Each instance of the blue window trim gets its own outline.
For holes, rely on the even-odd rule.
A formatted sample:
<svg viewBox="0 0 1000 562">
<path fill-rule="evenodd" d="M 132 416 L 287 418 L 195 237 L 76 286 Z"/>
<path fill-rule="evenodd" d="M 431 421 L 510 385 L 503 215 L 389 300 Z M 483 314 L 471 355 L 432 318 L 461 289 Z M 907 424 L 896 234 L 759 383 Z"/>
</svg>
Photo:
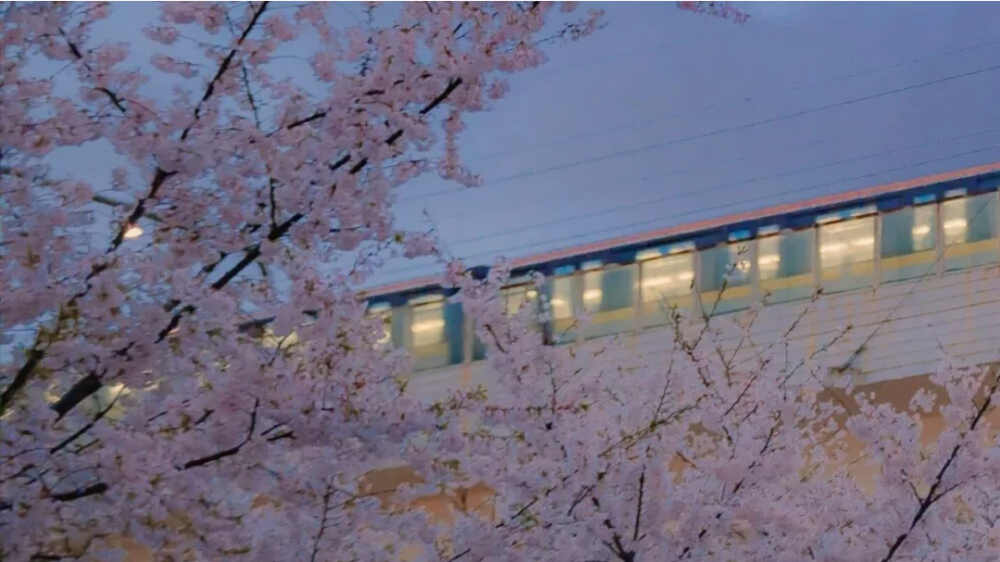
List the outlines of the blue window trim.
<svg viewBox="0 0 1000 562">
<path fill-rule="evenodd" d="M 776 226 L 782 230 L 798 230 L 814 228 L 818 217 L 868 207 L 879 213 L 889 212 L 911 206 L 943 201 L 946 191 L 965 190 L 968 196 L 994 191 L 1000 186 L 1000 171 L 979 175 L 918 186 L 897 192 L 866 197 L 784 213 L 648 241 L 565 257 L 512 270 L 511 277 L 523 277 L 535 272 L 548 276 L 564 275 L 577 270 L 584 262 L 599 261 L 607 264 L 630 265 L 637 262 L 636 256 L 644 251 L 665 249 L 674 246 L 693 243 L 694 249 L 700 251 L 728 241 L 732 235 L 748 233 L 747 239 L 757 238 L 760 230 Z M 453 293 L 436 286 L 426 286 L 369 298 L 370 304 L 387 303 L 393 307 L 402 306 L 415 297 L 438 293 L 448 296 Z M 483 277 L 488 269 L 485 265 L 474 268 Z"/>
</svg>

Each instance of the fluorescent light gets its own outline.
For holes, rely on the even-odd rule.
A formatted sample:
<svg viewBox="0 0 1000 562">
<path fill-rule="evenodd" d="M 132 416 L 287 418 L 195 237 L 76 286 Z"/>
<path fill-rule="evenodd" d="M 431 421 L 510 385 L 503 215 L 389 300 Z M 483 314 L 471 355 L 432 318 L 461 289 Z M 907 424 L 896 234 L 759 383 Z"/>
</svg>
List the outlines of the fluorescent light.
<svg viewBox="0 0 1000 562">
<path fill-rule="evenodd" d="M 847 249 L 847 245 L 842 243 L 833 243 L 831 244 L 821 245 L 820 249 L 821 253 L 834 253 L 841 252 Z"/>
<path fill-rule="evenodd" d="M 931 229 L 930 225 L 923 225 L 912 228 L 912 234 L 916 236 L 922 236 L 930 233 Z"/>
<path fill-rule="evenodd" d="M 677 274 L 677 278 L 684 281 L 689 281 L 693 279 L 694 277 L 694 273 L 689 271 L 687 272 L 682 272 Z"/>
<path fill-rule="evenodd" d="M 769 254 L 765 255 L 759 256 L 758 261 L 759 265 L 767 265 L 776 264 L 780 262 L 780 256 L 776 254 Z"/>
<path fill-rule="evenodd" d="M 943 223 L 944 230 L 956 230 L 965 228 L 967 225 L 967 221 L 964 219 L 953 219 Z"/>
<path fill-rule="evenodd" d="M 658 286 L 673 283 L 675 279 L 671 276 L 662 276 L 658 277 L 643 279 L 643 285 L 648 287 L 649 286 Z"/>
<path fill-rule="evenodd" d="M 861 247 L 874 245 L 875 240 L 873 236 L 864 238 L 857 239 L 851 242 L 851 245 Z"/>
<path fill-rule="evenodd" d="M 125 239 L 133 239 L 137 238 L 143 234 L 143 229 L 136 225 L 132 225 L 127 229 L 123 235 Z"/>
<path fill-rule="evenodd" d="M 538 294 L 535 290 L 530 290 L 526 292 L 526 296 L 528 299 L 532 299 L 536 298 Z"/>
<path fill-rule="evenodd" d="M 593 289 L 583 292 L 583 299 L 587 301 L 598 300 L 602 297 L 602 291 L 598 289 Z"/>
<path fill-rule="evenodd" d="M 434 320 L 429 320 L 413 323 L 411 327 L 411 332 L 420 332 L 420 333 L 438 330 L 444 327 L 445 323 L 443 319 L 432 319 Z"/>
</svg>

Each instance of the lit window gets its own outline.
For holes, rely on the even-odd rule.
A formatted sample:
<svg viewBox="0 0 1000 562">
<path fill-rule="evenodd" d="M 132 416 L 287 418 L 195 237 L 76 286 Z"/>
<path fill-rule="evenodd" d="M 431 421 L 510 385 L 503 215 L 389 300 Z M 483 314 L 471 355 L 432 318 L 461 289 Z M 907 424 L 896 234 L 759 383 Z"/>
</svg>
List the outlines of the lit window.
<svg viewBox="0 0 1000 562">
<path fill-rule="evenodd" d="M 936 259 L 937 222 L 935 205 L 922 205 L 914 207 L 909 207 L 886 213 L 882 217 L 881 254 L 881 263 L 882 281 L 889 282 L 916 278 L 933 272 Z"/>
<path fill-rule="evenodd" d="M 537 291 L 533 285 L 519 285 L 503 289 L 503 293 L 505 301 L 506 313 L 511 316 L 516 313 L 528 302 L 532 302 L 536 300 L 538 296 Z"/>
<path fill-rule="evenodd" d="M 446 336 L 445 300 L 439 298 L 412 305 L 411 311 L 410 334 L 410 341 L 411 351 L 416 361 L 416 370 L 423 370 L 441 367 L 450 364 L 450 350 Z"/>
<path fill-rule="evenodd" d="M 570 329 L 575 322 L 574 312 L 576 308 L 574 300 L 574 288 L 577 278 L 572 275 L 551 278 L 547 286 L 551 292 L 550 301 L 550 308 L 551 316 L 550 323 L 551 335 L 556 342 L 567 343 L 575 340 L 575 333 Z"/>
<path fill-rule="evenodd" d="M 766 296 L 767 302 L 776 303 L 792 301 L 811 297 L 815 291 L 813 272 L 813 253 L 815 245 L 815 233 L 813 228 L 795 231 L 787 230 L 758 239 L 758 254 L 757 258 L 761 292 Z"/>
<path fill-rule="evenodd" d="M 693 252 L 687 252 L 651 259 L 641 262 L 641 291 L 643 306 L 643 324 L 648 327 L 666 324 L 669 319 L 668 311 L 672 306 L 682 310 L 689 310 L 692 304 L 692 284 L 694 279 Z"/>
<path fill-rule="evenodd" d="M 412 310 L 411 335 L 412 345 L 417 348 L 442 343 L 444 336 L 444 328 L 445 322 L 443 317 L 444 305 L 443 300 L 414 306 Z"/>
<path fill-rule="evenodd" d="M 823 224 L 819 225 L 819 256 L 821 267 L 821 282 L 825 292 L 835 292 L 860 288 L 873 285 L 875 241 L 874 216 L 844 220 L 839 222 Z"/>
<path fill-rule="evenodd" d="M 382 345 L 390 343 L 392 339 L 392 311 L 388 304 L 379 304 L 370 306 L 368 314 L 372 317 L 381 320 L 381 326 L 378 327 L 383 331 L 378 336 L 377 342 Z"/>
<path fill-rule="evenodd" d="M 611 265 L 601 269 L 585 271 L 583 275 L 583 306 L 591 315 L 591 323 L 588 327 L 586 337 L 597 337 L 631 330 L 634 316 L 634 305 L 633 292 L 635 283 L 634 278 L 635 266 L 619 266 Z"/>
<path fill-rule="evenodd" d="M 941 216 L 944 247 L 944 266 L 947 271 L 962 269 L 995 263 L 1000 260 L 1000 247 L 997 242 L 998 232 L 998 192 L 991 192 L 969 197 L 944 201 L 941 206 Z"/>
<path fill-rule="evenodd" d="M 509 317 L 519 312 L 523 306 L 531 307 L 535 313 L 539 312 L 537 308 L 539 293 L 535 286 L 531 283 L 525 283 L 523 278 L 520 278 L 521 284 L 506 287 L 502 289 L 501 293 L 505 308 L 505 312 Z M 486 345 L 474 334 L 472 346 L 472 361 L 479 361 L 485 359 L 486 353 Z M 531 327 L 537 331 L 542 329 L 540 325 L 535 324 Z"/>
<path fill-rule="evenodd" d="M 724 313 L 748 307 L 752 298 L 751 287 L 751 275 L 750 248 L 752 241 L 745 240 L 726 243 L 700 252 L 700 266 L 699 287 L 702 305 L 706 313 Z"/>
</svg>

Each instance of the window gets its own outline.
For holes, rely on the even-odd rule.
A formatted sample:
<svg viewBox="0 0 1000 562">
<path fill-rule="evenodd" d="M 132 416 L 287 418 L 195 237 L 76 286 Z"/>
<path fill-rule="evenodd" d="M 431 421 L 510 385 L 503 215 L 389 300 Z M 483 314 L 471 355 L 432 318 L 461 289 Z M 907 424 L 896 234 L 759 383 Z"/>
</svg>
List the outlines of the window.
<svg viewBox="0 0 1000 562">
<path fill-rule="evenodd" d="M 1000 246 L 998 242 L 998 193 L 994 191 L 978 195 L 944 201 L 941 206 L 941 216 L 944 247 L 944 265 L 946 272 L 984 265 L 1000 261 Z"/>
<path fill-rule="evenodd" d="M 412 306 L 410 328 L 410 348 L 415 360 L 415 370 L 424 370 L 437 368 L 462 362 L 462 317 L 460 305 L 453 303 L 447 303 L 442 297 L 429 297 L 416 300 Z"/>
<path fill-rule="evenodd" d="M 812 228 L 800 230 L 787 230 L 778 232 L 776 228 L 758 239 L 757 264 L 761 291 L 769 303 L 778 303 L 810 298 L 815 292 L 813 257 L 815 245 L 815 232 Z"/>
<path fill-rule="evenodd" d="M 533 283 L 526 283 L 520 285 L 504 288 L 502 294 L 505 301 L 506 312 L 508 316 L 516 314 L 523 307 L 527 307 L 531 308 L 533 314 L 539 313 L 539 295 L 538 291 Z M 536 331 L 540 331 L 543 327 L 536 323 L 532 326 Z"/>
<path fill-rule="evenodd" d="M 937 229 L 937 205 L 929 204 L 910 207 L 886 213 L 882 217 L 881 250 L 881 276 L 883 282 L 890 282 L 916 278 L 933 273 L 937 255 L 936 251 Z"/>
<path fill-rule="evenodd" d="M 584 308 L 591 316 L 591 324 L 587 327 L 586 337 L 590 338 L 629 331 L 633 328 L 634 309 L 635 266 L 624 266 L 610 265 L 602 269 L 591 269 L 583 272 L 583 291 L 582 296 Z"/>
<path fill-rule="evenodd" d="M 378 334 L 376 340 L 379 345 L 385 345 L 392 342 L 393 327 L 392 315 L 392 311 L 388 304 L 380 303 L 369 307 L 368 315 L 372 317 L 381 320 L 381 327 L 382 333 Z"/>
<path fill-rule="evenodd" d="M 873 285 L 875 232 L 873 215 L 819 225 L 819 256 L 821 268 L 821 285 L 826 293 L 844 291 Z"/>
<path fill-rule="evenodd" d="M 572 329 L 576 321 L 574 311 L 580 308 L 580 304 L 576 302 L 574 287 L 578 278 L 571 274 L 550 278 L 545 286 L 549 293 L 550 313 L 550 320 L 548 324 L 549 333 L 552 341 L 559 343 L 568 343 L 576 340 L 575 331 Z"/>
<path fill-rule="evenodd" d="M 721 244 L 705 250 L 700 253 L 700 273 L 698 281 L 703 312 L 720 314 L 746 308 L 751 304 L 752 292 L 751 241 L 744 239 Z M 734 238 L 748 238 L 749 232 Z"/>
<path fill-rule="evenodd" d="M 660 326 L 668 323 L 670 318 L 670 310 L 673 306 L 680 310 L 690 310 L 692 306 L 692 285 L 694 277 L 693 251 L 654 258 L 659 252 L 647 254 L 648 258 L 640 263 L 641 289 L 644 327 Z"/>
<path fill-rule="evenodd" d="M 537 298 L 537 292 L 533 285 L 519 285 L 502 289 L 502 294 L 505 301 L 506 312 L 508 316 L 515 314 L 529 301 L 535 301 Z"/>
<path fill-rule="evenodd" d="M 506 314 L 510 316 L 518 312 L 525 303 L 531 303 L 527 306 L 537 306 L 538 300 L 538 292 L 533 284 L 529 283 L 522 284 L 506 287 L 501 290 L 501 297 Z M 486 345 L 480 340 L 478 336 L 474 336 L 472 350 L 472 361 L 479 361 L 485 359 L 486 353 Z M 540 330 L 541 326 L 536 325 L 535 329 Z"/>
</svg>

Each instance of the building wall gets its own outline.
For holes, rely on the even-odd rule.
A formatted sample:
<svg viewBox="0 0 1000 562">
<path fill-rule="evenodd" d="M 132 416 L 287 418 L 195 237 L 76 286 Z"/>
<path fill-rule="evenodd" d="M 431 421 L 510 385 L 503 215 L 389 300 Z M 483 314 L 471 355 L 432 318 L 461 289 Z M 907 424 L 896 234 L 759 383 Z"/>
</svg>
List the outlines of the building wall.
<svg viewBox="0 0 1000 562">
<path fill-rule="evenodd" d="M 794 364 L 813 354 L 832 365 L 846 366 L 844 372 L 853 376 L 855 384 L 869 384 L 928 374 L 935 371 L 943 356 L 942 350 L 976 364 L 992 362 L 1000 358 L 1000 266 L 995 265 L 883 285 L 878 287 L 822 296 L 818 300 L 772 304 L 761 309 L 750 330 L 752 345 L 744 343 L 736 361 L 780 339 L 800 316 L 797 326 L 790 334 L 789 360 Z M 487 361 L 416 373 L 409 387 L 416 396 L 430 400 L 441 397 L 452 390 L 482 383 L 487 389 L 496 387 Z M 664 327 L 627 335 L 635 352 L 641 353 L 651 362 L 665 359 L 672 347 L 673 329 Z M 713 318 L 712 325 L 721 332 L 723 349 L 731 351 L 739 344 L 743 331 L 736 323 L 747 323 L 752 312 L 742 311 Z M 596 349 L 606 343 L 598 338 L 581 344 L 586 349 Z"/>
</svg>

